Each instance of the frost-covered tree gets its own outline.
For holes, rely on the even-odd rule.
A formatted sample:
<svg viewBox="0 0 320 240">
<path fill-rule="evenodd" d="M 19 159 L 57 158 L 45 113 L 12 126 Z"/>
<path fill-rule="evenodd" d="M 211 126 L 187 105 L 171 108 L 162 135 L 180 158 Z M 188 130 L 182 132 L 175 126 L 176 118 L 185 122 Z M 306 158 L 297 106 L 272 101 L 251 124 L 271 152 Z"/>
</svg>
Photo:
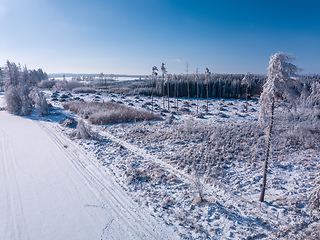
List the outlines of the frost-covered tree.
<svg viewBox="0 0 320 240">
<path fill-rule="evenodd" d="M 207 107 L 206 111 L 208 112 L 209 108 L 208 107 L 209 105 L 208 104 L 209 100 L 208 102 L 209 94 L 209 77 L 211 73 L 210 72 L 208 68 L 206 68 L 205 72 L 205 76 L 207 88 L 206 87 L 207 91 Z"/>
<path fill-rule="evenodd" d="M 188 101 L 188 111 L 189 113 L 190 101 L 190 81 L 188 79 L 189 71 L 188 73 L 189 67 L 189 65 L 187 61 L 186 63 L 186 73 L 187 87 Z"/>
<path fill-rule="evenodd" d="M 41 115 L 45 115 L 45 109 L 41 109 L 47 105 L 44 96 L 39 93 L 39 99 L 35 101 L 32 99 L 30 93 L 32 88 L 36 86 L 41 80 L 46 80 L 47 76 L 41 69 L 32 71 L 28 70 L 26 66 L 22 69 L 19 64 L 18 66 L 13 62 L 7 61 L 3 72 L 3 77 L 5 80 L 5 92 L 6 108 L 8 112 L 18 115 L 26 116 L 31 114 L 33 106 L 42 112 Z"/>
<path fill-rule="evenodd" d="M 80 139 L 88 139 L 92 137 L 91 129 L 87 126 L 86 125 L 84 121 L 83 120 L 79 120 L 79 121 L 76 128 L 75 133 L 74 131 L 75 138 Z"/>
<path fill-rule="evenodd" d="M 31 114 L 32 108 L 32 103 L 28 95 L 29 95 L 29 89 L 27 85 L 23 84 L 18 84 L 20 85 L 12 85 L 8 86 L 6 90 L 4 95 L 6 103 L 6 110 L 10 113 L 17 115 L 19 115 L 26 116 Z"/>
<path fill-rule="evenodd" d="M 39 116 L 47 116 L 49 113 L 49 107 L 45 97 L 42 91 L 41 93 L 38 88 L 33 88 L 29 95 L 33 102 L 33 104 L 38 113 Z"/>
<path fill-rule="evenodd" d="M 2 68 L 0 66 L 0 91 L 2 91 L 4 86 L 4 72 Z"/>
<path fill-rule="evenodd" d="M 20 81 L 19 82 L 20 76 L 20 70 L 18 66 L 13 62 L 10 62 L 8 59 L 5 66 L 5 72 L 6 78 L 5 76 L 6 84 L 5 82 L 6 88 L 7 88 L 12 85 L 16 86 L 17 85 L 18 85 Z"/>
<path fill-rule="evenodd" d="M 197 114 L 198 116 L 199 101 L 199 88 L 198 73 L 198 68 L 196 68 L 195 81 L 196 81 L 197 89 L 196 94 L 197 92 Z"/>
<path fill-rule="evenodd" d="M 320 104 L 320 83 L 316 81 L 313 81 L 311 85 L 311 91 L 310 95 L 307 98 L 308 103 L 313 106 L 316 106 Z"/>
<path fill-rule="evenodd" d="M 164 92 L 165 77 L 166 71 L 167 73 L 165 65 L 163 62 L 161 68 L 162 72 L 162 86 L 163 100 L 163 108 L 165 107 Z"/>
<path fill-rule="evenodd" d="M 293 88 L 296 80 L 291 77 L 296 76 L 298 69 L 294 64 L 290 63 L 294 58 L 293 56 L 285 54 L 280 52 L 281 53 L 277 53 L 270 57 L 269 65 L 268 69 L 267 80 L 263 87 L 263 91 L 259 99 L 260 103 L 260 122 L 266 130 L 266 153 L 265 157 L 263 178 L 262 187 L 261 193 L 259 201 L 263 202 L 265 194 L 269 155 L 270 153 L 271 135 L 274 122 L 274 115 L 275 105 L 276 101 L 287 100 L 292 104 L 294 103 L 295 94 Z"/>
<path fill-rule="evenodd" d="M 247 108 L 248 102 L 247 104 L 248 96 L 248 90 L 251 83 L 251 74 L 248 72 L 242 80 L 241 83 L 246 86 L 246 110 L 247 112 Z"/>
<path fill-rule="evenodd" d="M 152 113 L 154 110 L 154 100 L 153 102 L 154 89 L 153 84 L 154 86 L 154 82 L 158 74 L 158 69 L 155 65 L 152 69 L 152 85 L 151 83 L 152 87 Z"/>
<path fill-rule="evenodd" d="M 20 95 L 19 89 L 16 86 L 12 85 L 8 87 L 7 86 L 4 97 L 5 97 L 6 105 L 6 110 L 10 113 L 18 115 L 20 115 L 22 106 L 22 101 Z"/>
</svg>

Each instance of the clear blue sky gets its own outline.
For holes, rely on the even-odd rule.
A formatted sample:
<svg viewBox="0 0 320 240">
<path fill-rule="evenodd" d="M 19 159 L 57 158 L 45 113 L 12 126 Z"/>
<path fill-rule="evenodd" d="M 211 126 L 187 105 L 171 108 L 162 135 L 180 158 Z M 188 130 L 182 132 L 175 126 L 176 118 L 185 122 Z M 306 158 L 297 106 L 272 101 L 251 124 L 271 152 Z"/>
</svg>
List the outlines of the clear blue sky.
<svg viewBox="0 0 320 240">
<path fill-rule="evenodd" d="M 211 72 L 222 73 L 252 73 L 265 74 L 270 56 L 279 51 L 296 55 L 295 64 L 304 69 L 303 73 L 320 73 L 320 1 L 316 0 L 311 1 L 261 0 L 193 0 L 46 0 L 0 0 L 0 66 L 8 59 L 31 68 L 41 68 L 49 73 L 67 72 L 82 73 L 150 74 L 153 65 L 160 67 L 162 62 L 166 63 L 168 73 L 181 73 L 186 71 L 186 62 L 189 62 L 189 72 L 195 72 L 197 66 L 202 73 L 207 66 Z"/>
</svg>

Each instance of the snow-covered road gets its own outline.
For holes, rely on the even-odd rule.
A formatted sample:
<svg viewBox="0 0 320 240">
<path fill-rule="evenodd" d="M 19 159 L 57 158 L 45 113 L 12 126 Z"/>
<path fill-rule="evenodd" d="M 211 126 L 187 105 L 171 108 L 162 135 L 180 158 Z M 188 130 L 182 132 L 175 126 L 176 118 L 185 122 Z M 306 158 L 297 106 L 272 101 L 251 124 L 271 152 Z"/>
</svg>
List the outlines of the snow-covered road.
<svg viewBox="0 0 320 240">
<path fill-rule="evenodd" d="M 161 224 L 150 216 L 148 212 L 133 202 L 108 174 L 106 170 L 100 169 L 95 163 L 70 141 L 54 132 L 48 123 L 11 115 L 4 111 L 0 111 L 0 239 L 174 239 L 176 235 L 171 229 Z"/>
</svg>

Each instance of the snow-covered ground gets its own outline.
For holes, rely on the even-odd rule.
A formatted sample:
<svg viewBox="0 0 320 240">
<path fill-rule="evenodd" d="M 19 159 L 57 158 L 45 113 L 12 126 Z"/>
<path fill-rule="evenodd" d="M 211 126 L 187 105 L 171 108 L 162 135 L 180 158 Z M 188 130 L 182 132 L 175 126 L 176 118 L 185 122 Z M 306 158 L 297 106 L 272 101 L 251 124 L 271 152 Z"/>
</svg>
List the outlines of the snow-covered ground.
<svg viewBox="0 0 320 240">
<path fill-rule="evenodd" d="M 148 212 L 130 199 L 125 191 L 115 182 L 113 177 L 106 168 L 101 168 L 96 160 L 88 154 L 84 153 L 77 145 L 64 136 L 54 131 L 54 126 L 58 123 L 48 121 L 51 119 L 37 119 L 14 116 L 4 111 L 0 111 L 0 224 L 0 239 L 149 239 L 173 239 L 176 235 L 172 229 L 164 224 L 155 220 Z"/>
<path fill-rule="evenodd" d="M 40 139 L 33 141 L 29 135 L 30 146 L 8 152 L 4 160 L 9 159 L 11 153 L 32 154 L 36 156 L 47 153 L 42 159 L 48 159 L 48 163 L 30 158 L 26 164 L 14 159 L 3 169 L 15 169 L 10 171 L 4 170 L 3 175 L 8 177 L 2 180 L 14 178 L 10 188 L 0 189 L 9 192 L 5 198 L 4 209 L 10 213 L 11 200 L 18 205 L 12 215 L 16 217 L 11 220 L 17 227 L 8 227 L 0 231 L 6 234 L 18 234 L 26 229 L 42 238 L 41 233 L 35 229 L 29 230 L 34 220 L 37 226 L 39 220 L 29 213 L 31 207 L 43 209 L 41 213 L 58 222 L 50 224 L 51 228 L 67 229 L 57 216 L 43 202 L 35 206 L 31 200 L 33 191 L 20 190 L 29 187 L 28 180 L 37 189 L 47 188 L 52 191 L 44 190 L 44 197 L 47 201 L 49 192 L 55 192 L 54 201 L 49 200 L 49 204 L 57 203 L 61 215 L 66 203 L 68 211 L 78 217 L 79 221 L 66 220 L 71 229 L 60 234 L 71 234 L 66 236 L 79 236 L 87 239 L 106 238 L 125 239 L 129 238 L 158 239 L 179 237 L 183 239 L 318 239 L 320 226 L 317 220 L 312 219 L 308 205 L 308 198 L 315 186 L 314 181 L 319 175 L 319 150 L 313 148 L 303 149 L 286 143 L 289 138 L 285 131 L 280 131 L 281 124 L 276 125 L 272 148 L 272 155 L 267 182 L 267 189 L 264 203 L 258 202 L 261 184 L 264 155 L 264 134 L 258 123 L 259 105 L 256 100 L 250 100 L 246 112 L 244 100 L 209 100 L 209 114 L 205 112 L 206 100 L 199 101 L 199 113 L 203 113 L 203 118 L 195 116 L 197 109 L 197 100 L 178 99 L 179 112 L 175 109 L 176 101 L 171 98 L 171 112 L 166 111 L 167 101 L 164 109 L 162 98 L 155 97 L 155 112 L 162 115 L 164 120 L 145 122 L 94 126 L 87 122 L 91 129 L 93 138 L 87 140 L 75 139 L 71 137 L 75 129 L 62 126 L 59 122 L 67 116 L 80 119 L 62 107 L 63 102 L 71 100 L 100 101 L 112 101 L 139 109 L 151 109 L 150 97 L 109 94 L 80 94 L 48 91 L 47 95 L 54 108 L 51 116 L 44 118 L 24 118 L 12 116 L 4 112 L 0 112 L 0 116 L 10 125 L 16 121 L 18 125 L 22 125 L 18 133 L 13 126 L 12 134 L 6 132 L 8 128 L 0 126 L 2 136 L 4 133 L 11 142 L 6 145 L 6 149 L 22 139 L 21 135 L 24 131 Z M 93 235 L 83 235 L 76 231 L 76 223 L 80 231 L 87 228 Z M 27 149 L 35 149 L 32 144 L 41 146 L 38 153 Z M 20 170 L 25 177 L 15 177 Z M 36 181 L 38 178 L 48 185 Z M 58 185 L 66 191 L 58 190 Z M 12 200 L 21 195 L 20 200 Z M 59 154 L 59 160 L 53 156 Z M 63 204 L 65 198 L 70 200 Z M 84 224 L 81 219 L 87 220 Z"/>
</svg>

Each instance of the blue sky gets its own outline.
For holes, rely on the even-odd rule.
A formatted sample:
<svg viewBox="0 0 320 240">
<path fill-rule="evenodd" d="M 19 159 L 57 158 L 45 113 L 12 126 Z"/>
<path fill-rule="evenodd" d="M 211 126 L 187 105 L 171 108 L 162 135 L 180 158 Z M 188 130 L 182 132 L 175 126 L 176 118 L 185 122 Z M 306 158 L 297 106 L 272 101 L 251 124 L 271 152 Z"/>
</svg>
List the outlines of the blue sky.
<svg viewBox="0 0 320 240">
<path fill-rule="evenodd" d="M 197 67 L 201 73 L 208 67 L 212 73 L 250 73 L 265 74 L 270 56 L 279 51 L 296 55 L 295 64 L 302 68 L 305 74 L 320 73 L 320 1 L 315 1 L 247 0 L 193 0 L 79 0 L 0 0 L 0 65 L 4 64 L 7 59 L 24 64 L 29 68 L 41 68 L 49 73 L 91 73 L 150 74 L 154 65 L 160 67 L 162 62 L 166 63 L 168 73 L 181 73 L 186 71 L 186 62 L 189 62 L 189 72 L 194 72 Z"/>
</svg>

